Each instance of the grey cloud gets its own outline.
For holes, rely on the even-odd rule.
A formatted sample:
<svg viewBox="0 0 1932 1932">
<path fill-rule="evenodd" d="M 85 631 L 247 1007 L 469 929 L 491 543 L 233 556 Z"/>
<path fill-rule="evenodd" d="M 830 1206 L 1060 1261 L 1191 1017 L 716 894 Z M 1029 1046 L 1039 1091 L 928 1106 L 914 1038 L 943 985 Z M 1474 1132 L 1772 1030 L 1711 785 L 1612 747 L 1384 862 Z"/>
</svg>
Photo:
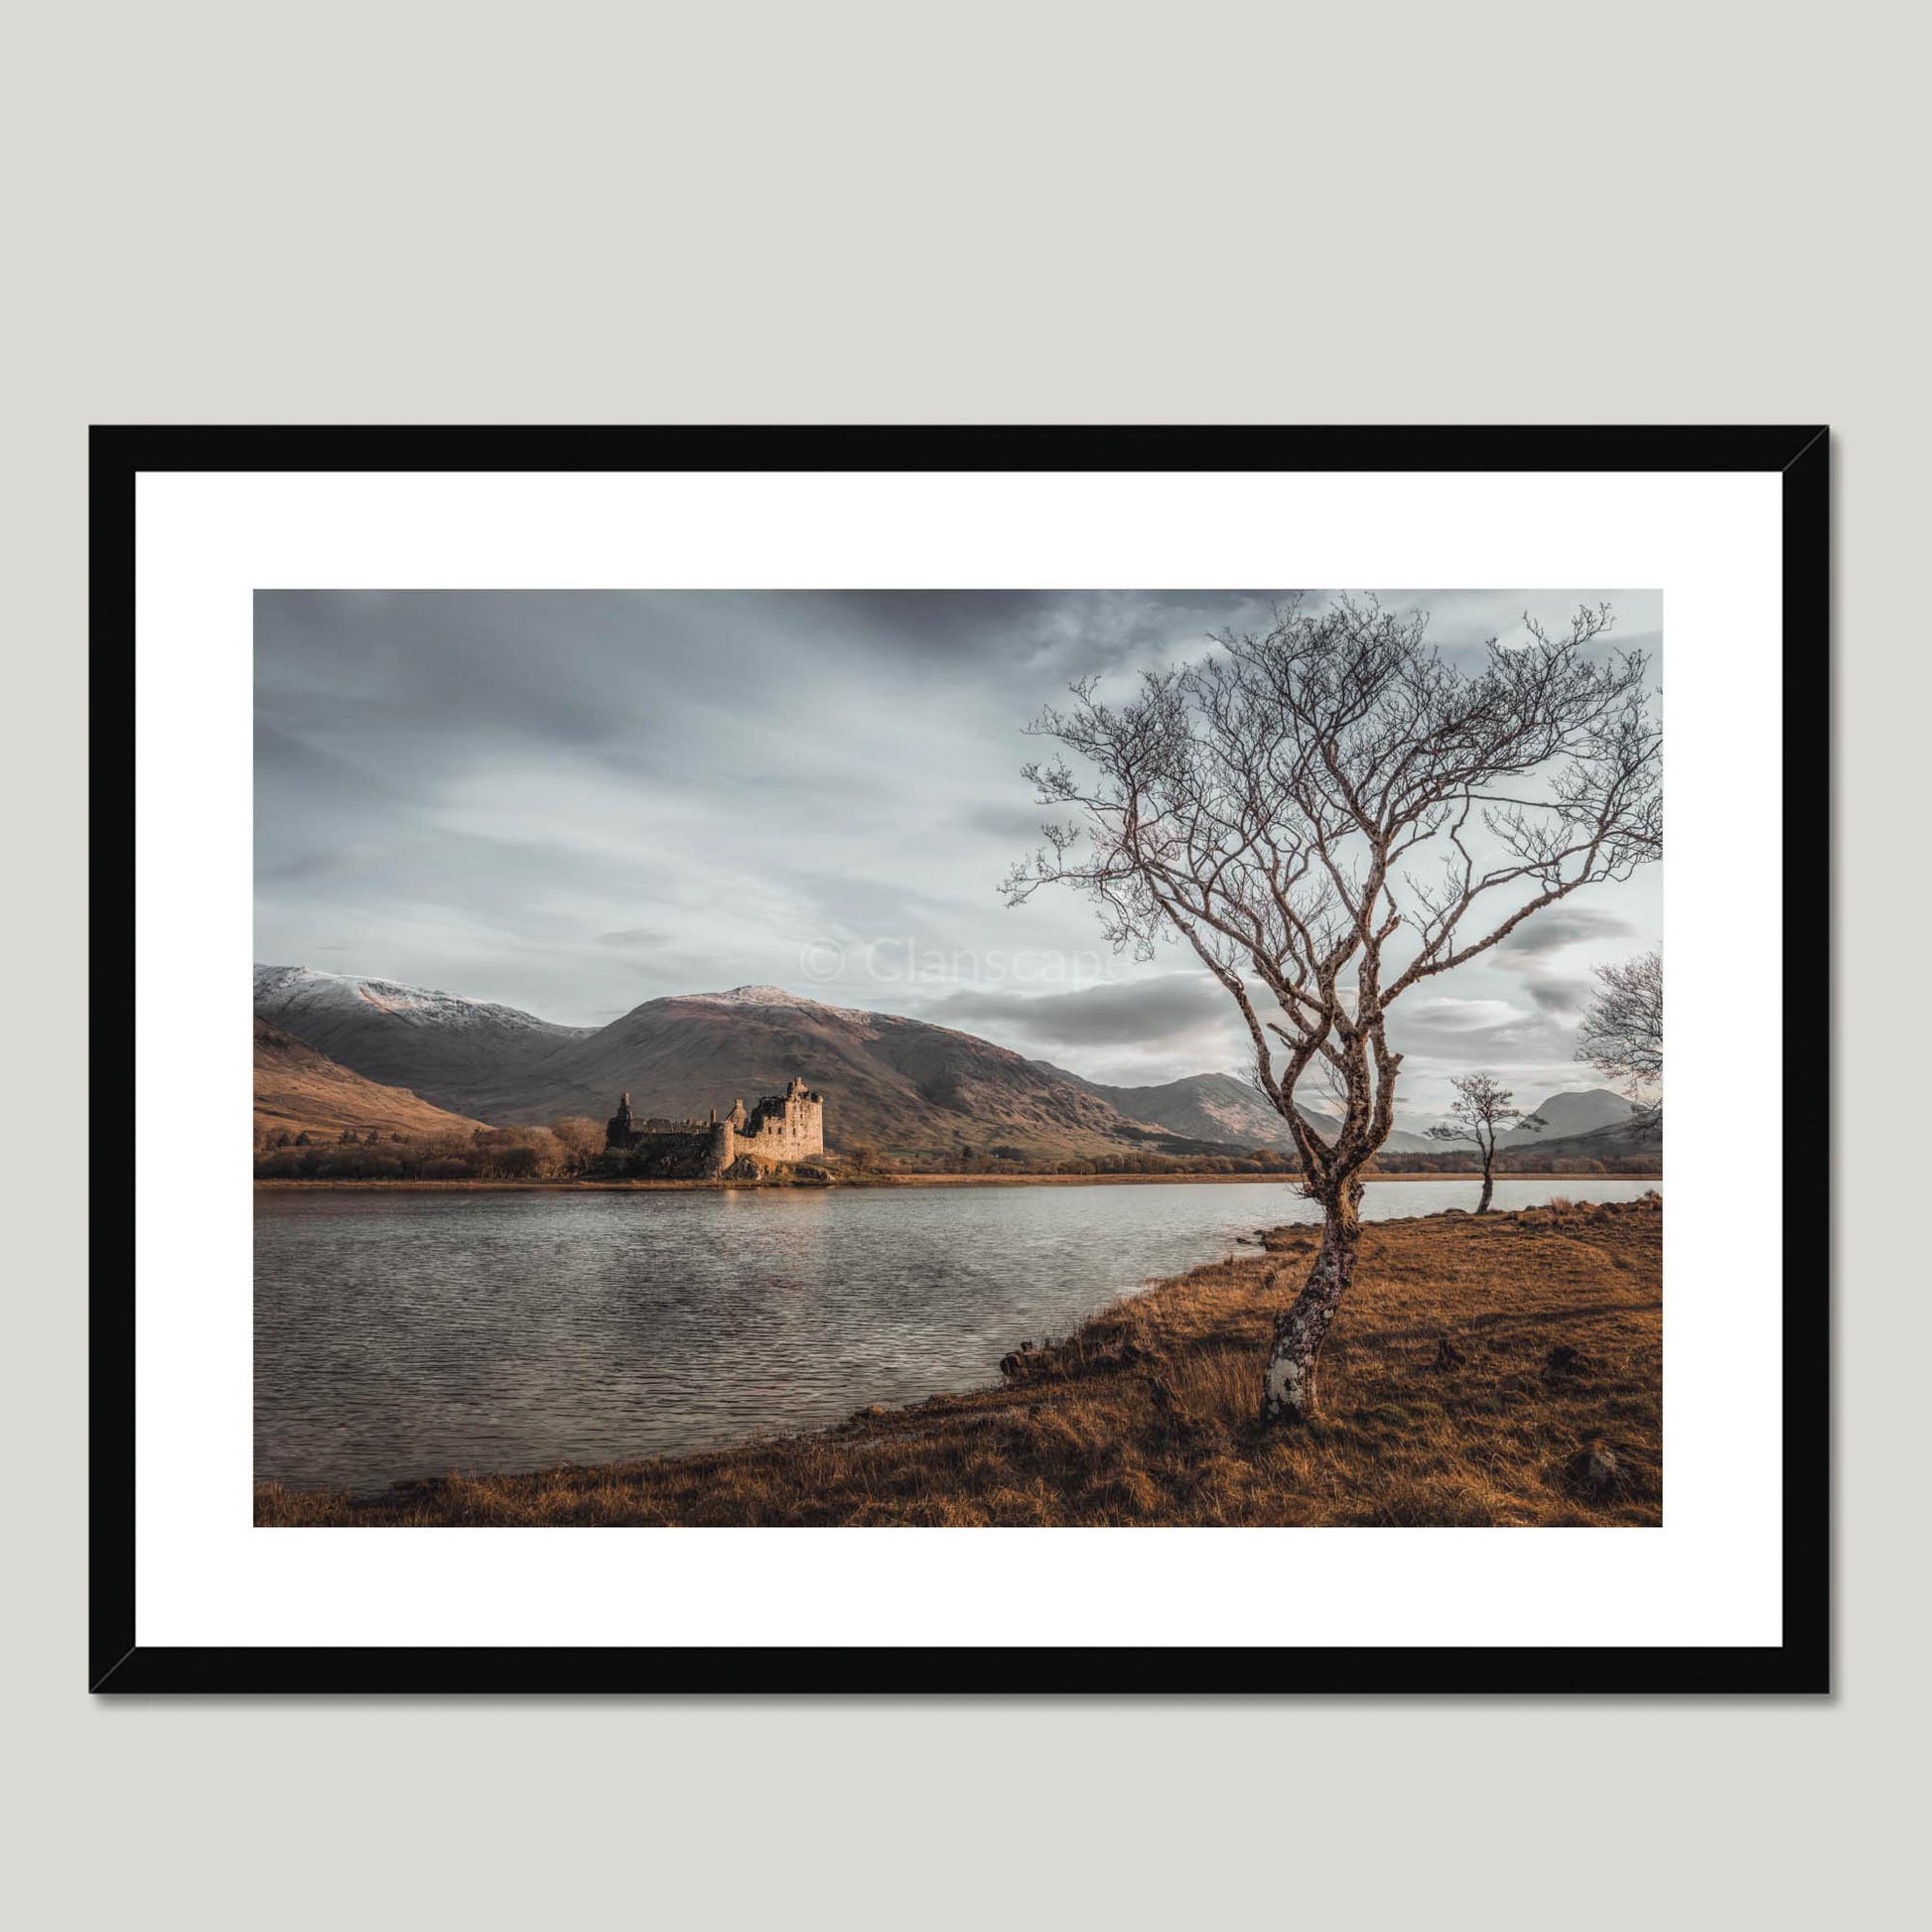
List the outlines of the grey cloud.
<svg viewBox="0 0 1932 1932">
<path fill-rule="evenodd" d="M 1525 1013 L 1501 1000 L 1462 1001 L 1446 998 L 1414 1004 L 1402 1001 L 1391 1010 L 1388 1027 L 1391 1043 L 1403 1052 L 1448 1054 L 1462 1061 L 1464 1066 L 1481 1066 L 1494 1057 L 1549 1059 L 1563 1057 L 1569 1050 L 1574 1032 L 1539 1013 Z"/>
<path fill-rule="evenodd" d="M 956 1027 L 976 1022 L 1035 1042 L 1098 1046 L 1145 1045 L 1169 1036 L 1227 1022 L 1232 1012 L 1226 994 L 1204 977 L 1171 977 L 1107 984 L 1062 993 L 1038 994 L 977 989 L 953 993 L 936 1002 L 923 1017 Z"/>
<path fill-rule="evenodd" d="M 971 828 L 1015 845 L 1016 850 L 1030 850 L 1041 843 L 1041 825 L 1053 816 L 1048 809 L 1026 803 L 1006 804 L 990 802 L 971 807 L 963 815 L 963 822 Z"/>
<path fill-rule="evenodd" d="M 1497 945 L 1497 956 L 1514 961 L 1544 958 L 1572 944 L 1631 935 L 1637 929 L 1629 919 L 1598 908 L 1558 904 L 1530 916 Z"/>
<path fill-rule="evenodd" d="M 1584 980 L 1537 973 L 1525 973 L 1522 982 L 1524 989 L 1540 1008 L 1549 1013 L 1572 1016 L 1580 1015 L 1590 998 L 1590 984 Z"/>
<path fill-rule="evenodd" d="M 262 592 L 256 597 L 256 955 L 440 986 L 578 1025 L 663 995 L 770 981 L 841 1004 L 911 1013 L 1058 1054 L 1094 1078 L 1160 1079 L 1242 1062 L 1246 1044 L 1227 1001 L 1178 945 L 1151 964 L 1109 957 L 1090 905 L 1071 894 L 1047 894 L 1009 911 L 994 889 L 1008 861 L 1037 845 L 1040 816 L 1018 767 L 1036 751 L 1023 726 L 1083 672 L 1126 678 L 1139 667 L 1204 651 L 1209 630 L 1258 627 L 1279 594 L 1262 590 L 867 592 Z M 1546 1026 L 1558 1009 L 1535 989 L 1548 955 L 1576 934 L 1655 944 L 1650 897 L 1612 888 L 1586 929 L 1559 907 L 1527 923 L 1507 952 L 1436 983 L 1471 997 L 1506 997 Z M 1516 621 L 1526 604 L 1549 617 L 1614 592 L 1387 592 L 1385 603 L 1431 605 L 1434 636 L 1452 651 Z M 874 973 L 864 962 L 872 941 L 947 962 L 931 986 Z M 989 957 L 1025 951 L 1068 968 L 1031 986 L 975 980 Z M 1422 1029 L 1449 1064 L 1496 1052 L 1497 1040 L 1438 1017 Z M 806 970 L 823 941 L 850 964 L 830 985 Z M 1656 628 L 1656 599 L 1629 609 L 1630 631 Z M 1106 971 L 1108 984 L 1064 992 Z"/>
<path fill-rule="evenodd" d="M 1254 621 L 1270 601 L 1287 593 L 1235 591 L 913 591 L 826 593 L 821 601 L 851 639 L 884 654 L 929 655 L 952 665 L 975 661 L 986 665 L 1065 667 L 1070 670 L 1101 671 L 1129 660 L 1158 655 L 1178 645 L 1203 644 L 1207 633 L 1231 623 Z"/>
</svg>

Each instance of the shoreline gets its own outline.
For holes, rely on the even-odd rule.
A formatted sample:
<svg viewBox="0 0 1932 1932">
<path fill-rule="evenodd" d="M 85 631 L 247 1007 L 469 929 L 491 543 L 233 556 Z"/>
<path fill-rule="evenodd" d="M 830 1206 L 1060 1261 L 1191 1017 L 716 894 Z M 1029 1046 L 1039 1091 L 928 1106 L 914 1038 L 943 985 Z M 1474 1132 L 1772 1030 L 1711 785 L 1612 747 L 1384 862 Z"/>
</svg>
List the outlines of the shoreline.
<svg viewBox="0 0 1932 1932">
<path fill-rule="evenodd" d="M 632 1178 L 609 1180 L 256 1178 L 251 1184 L 260 1191 L 551 1191 L 601 1193 L 636 1191 L 715 1191 L 795 1188 L 811 1191 L 888 1187 L 1156 1185 L 1195 1184 L 1296 1185 L 1298 1174 L 1282 1173 L 1092 1174 L 889 1174 L 843 1177 L 822 1181 L 744 1181 Z M 1496 1181 L 1567 1181 L 1583 1185 L 1598 1180 L 1663 1182 L 1662 1172 L 1620 1174 L 1586 1174 L 1521 1172 L 1496 1174 Z M 1366 1175 L 1365 1184 L 1447 1181 L 1479 1184 L 1480 1174 L 1417 1173 Z"/>
<path fill-rule="evenodd" d="M 869 1407 L 832 1426 L 664 1457 L 399 1481 L 374 1492 L 256 1483 L 257 1527 L 713 1526 L 1656 1526 L 1662 1522 L 1661 1199 L 1398 1219 L 1365 1226 L 1362 1268 L 1323 1370 L 1322 1413 L 1299 1430 L 1265 1430 L 1254 1418 L 1261 1360 L 1276 1317 L 1313 1261 L 1317 1231 L 1297 1222 L 1268 1230 L 1262 1249 L 1142 1286 L 1057 1339 L 1021 1343 L 996 1366 L 1000 1381 L 896 1407 Z"/>
</svg>

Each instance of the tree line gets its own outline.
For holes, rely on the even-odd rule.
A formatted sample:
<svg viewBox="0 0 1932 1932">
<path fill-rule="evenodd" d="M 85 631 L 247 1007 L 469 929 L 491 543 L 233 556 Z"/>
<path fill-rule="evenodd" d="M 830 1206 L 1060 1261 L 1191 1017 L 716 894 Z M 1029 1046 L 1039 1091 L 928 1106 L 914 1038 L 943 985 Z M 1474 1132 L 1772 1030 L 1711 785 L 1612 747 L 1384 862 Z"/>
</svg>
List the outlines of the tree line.
<svg viewBox="0 0 1932 1932">
<path fill-rule="evenodd" d="M 554 1180 L 622 1178 L 631 1171 L 625 1155 L 605 1152 L 603 1126 L 580 1117 L 543 1125 L 412 1136 L 391 1129 L 276 1130 L 257 1134 L 253 1173 L 257 1179 L 320 1180 Z M 1296 1156 L 1274 1149 L 1231 1150 L 1223 1155 L 1168 1155 L 1140 1152 L 1069 1157 L 1041 1156 L 1006 1145 L 925 1156 L 884 1154 L 867 1146 L 823 1156 L 826 1170 L 850 1178 L 937 1173 L 968 1175 L 1277 1175 L 1293 1179 L 1301 1174 Z M 1495 1172 L 1641 1175 L 1655 1173 L 1654 1155 L 1593 1158 L 1546 1155 L 1530 1146 L 1498 1151 Z M 1469 1175 L 1482 1172 L 1474 1152 L 1383 1153 L 1368 1168 L 1368 1173 Z"/>
<path fill-rule="evenodd" d="M 597 1173 L 605 1156 L 605 1127 L 587 1118 L 573 1116 L 545 1126 L 491 1128 L 413 1135 L 378 1129 L 257 1131 L 254 1171 L 257 1179 L 492 1180 L 581 1178 Z"/>
</svg>

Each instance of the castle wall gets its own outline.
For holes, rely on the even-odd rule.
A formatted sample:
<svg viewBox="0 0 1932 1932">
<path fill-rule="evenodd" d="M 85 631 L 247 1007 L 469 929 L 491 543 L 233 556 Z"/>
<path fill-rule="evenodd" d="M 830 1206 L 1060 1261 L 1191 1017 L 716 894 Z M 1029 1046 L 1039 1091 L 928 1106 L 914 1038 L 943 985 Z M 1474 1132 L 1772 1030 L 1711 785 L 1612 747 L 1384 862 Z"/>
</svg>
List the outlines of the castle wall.
<svg viewBox="0 0 1932 1932">
<path fill-rule="evenodd" d="M 735 1154 L 735 1133 L 729 1123 L 697 1123 L 669 1126 L 650 1123 L 635 1131 L 626 1159 L 626 1171 L 649 1178 L 717 1178 L 730 1166 Z"/>
<path fill-rule="evenodd" d="M 761 1161 L 793 1163 L 823 1154 L 823 1105 L 818 1099 L 788 1098 L 762 1101 L 737 1133 L 737 1151 Z"/>
</svg>

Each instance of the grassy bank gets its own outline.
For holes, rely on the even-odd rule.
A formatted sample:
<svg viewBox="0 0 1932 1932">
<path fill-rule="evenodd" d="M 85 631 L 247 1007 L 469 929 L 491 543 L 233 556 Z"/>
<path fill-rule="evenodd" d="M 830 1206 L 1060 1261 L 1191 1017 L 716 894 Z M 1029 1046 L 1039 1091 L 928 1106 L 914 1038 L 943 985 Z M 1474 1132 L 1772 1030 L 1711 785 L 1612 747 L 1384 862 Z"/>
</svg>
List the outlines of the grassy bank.
<svg viewBox="0 0 1932 1932">
<path fill-rule="evenodd" d="M 1324 1416 L 1307 1429 L 1263 1434 L 1252 1423 L 1268 1331 L 1313 1257 L 1309 1229 L 1277 1229 L 1263 1254 L 1197 1269 L 1113 1308 L 1060 1343 L 1016 1352 L 1001 1387 L 859 1415 L 837 1429 L 738 1449 L 644 1462 L 405 1484 L 370 1497 L 263 1486 L 255 1495 L 258 1525 L 1653 1525 L 1661 1521 L 1661 1202 L 1557 1206 L 1478 1218 L 1449 1214 L 1368 1226 L 1358 1276 L 1322 1356 Z M 1581 1465 L 1591 1450 L 1610 1454 L 1591 1471 Z"/>
</svg>

